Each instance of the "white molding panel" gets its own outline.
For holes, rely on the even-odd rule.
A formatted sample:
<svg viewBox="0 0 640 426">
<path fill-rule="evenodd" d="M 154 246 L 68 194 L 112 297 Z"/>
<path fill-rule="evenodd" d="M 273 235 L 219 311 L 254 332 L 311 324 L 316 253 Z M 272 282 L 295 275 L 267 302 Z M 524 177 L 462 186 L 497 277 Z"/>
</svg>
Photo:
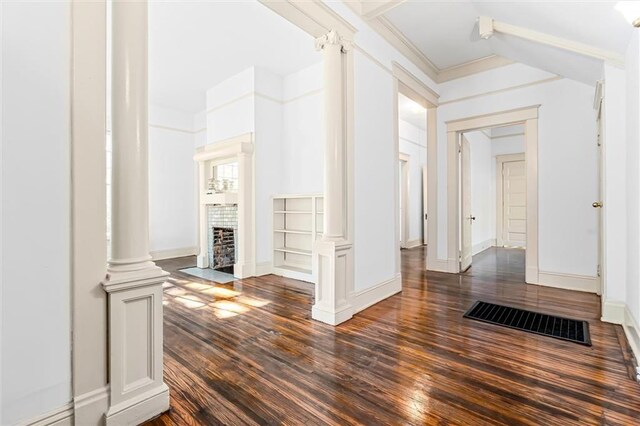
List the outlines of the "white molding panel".
<svg viewBox="0 0 640 426">
<path fill-rule="evenodd" d="M 636 360 L 640 360 L 640 328 L 634 319 L 628 307 L 625 304 L 625 311 L 623 327 L 626 336 L 628 341 Z"/>
</svg>

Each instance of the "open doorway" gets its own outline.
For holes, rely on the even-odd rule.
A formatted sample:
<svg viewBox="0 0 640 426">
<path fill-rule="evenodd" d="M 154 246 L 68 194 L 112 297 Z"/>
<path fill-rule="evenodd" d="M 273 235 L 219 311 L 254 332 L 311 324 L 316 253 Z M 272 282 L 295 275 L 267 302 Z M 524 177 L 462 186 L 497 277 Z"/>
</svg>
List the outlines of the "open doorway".
<svg viewBox="0 0 640 426">
<path fill-rule="evenodd" d="M 426 244 L 426 229 L 425 214 L 427 210 L 426 197 L 426 189 L 423 185 L 425 181 L 427 149 L 427 109 L 419 103 L 400 92 L 398 96 L 398 216 L 399 241 L 400 249 L 410 249 Z"/>
<path fill-rule="evenodd" d="M 527 190 L 524 124 L 515 124 L 507 126 L 493 127 L 461 133 L 459 155 L 459 184 L 460 210 L 459 214 L 460 256 L 460 271 L 465 272 L 480 272 L 487 271 L 513 274 L 524 281 L 525 267 L 525 253 L 527 241 Z"/>
</svg>

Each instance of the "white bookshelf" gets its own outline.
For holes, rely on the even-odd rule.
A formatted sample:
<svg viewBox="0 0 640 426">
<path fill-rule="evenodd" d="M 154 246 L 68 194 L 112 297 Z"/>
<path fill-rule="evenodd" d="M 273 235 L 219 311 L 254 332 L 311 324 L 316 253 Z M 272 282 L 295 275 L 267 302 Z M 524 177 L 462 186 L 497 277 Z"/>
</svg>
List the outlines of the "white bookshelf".
<svg viewBox="0 0 640 426">
<path fill-rule="evenodd" d="M 286 194 L 273 196 L 273 274 L 314 283 L 316 274 L 312 267 L 313 246 L 316 240 L 321 238 L 323 219 L 323 198 L 321 194 L 309 194 L 297 195 Z"/>
</svg>

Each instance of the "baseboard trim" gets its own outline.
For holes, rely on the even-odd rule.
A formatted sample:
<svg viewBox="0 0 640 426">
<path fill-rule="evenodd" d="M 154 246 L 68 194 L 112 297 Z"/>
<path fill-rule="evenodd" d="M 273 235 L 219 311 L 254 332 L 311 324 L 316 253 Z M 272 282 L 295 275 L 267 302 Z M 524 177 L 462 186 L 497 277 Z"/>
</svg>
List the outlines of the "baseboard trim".
<svg viewBox="0 0 640 426">
<path fill-rule="evenodd" d="M 350 319 L 353 315 L 353 307 L 350 305 L 346 305 L 335 311 L 323 310 L 320 306 L 314 305 L 312 307 L 312 319 L 331 325 L 336 326 Z"/>
<path fill-rule="evenodd" d="M 639 360 L 640 352 L 640 328 L 629 310 L 628 306 L 625 303 L 625 318 L 623 326 L 624 331 L 628 341 L 630 347 L 636 360 Z"/>
<path fill-rule="evenodd" d="M 601 321 L 621 325 L 625 323 L 626 308 L 626 304 L 623 302 L 611 301 L 607 301 L 603 303 L 602 310 Z"/>
<path fill-rule="evenodd" d="M 446 272 L 444 273 L 448 272 L 448 261 L 439 259 L 432 259 L 427 256 L 426 267 L 427 271 Z"/>
<path fill-rule="evenodd" d="M 405 249 L 409 249 L 421 246 L 423 245 L 422 239 L 414 239 L 416 240 L 411 240 L 407 241 Z"/>
<path fill-rule="evenodd" d="M 169 259 L 188 256 L 197 255 L 199 251 L 199 247 L 187 247 L 185 248 L 181 248 L 165 250 L 154 251 L 150 252 L 153 261 Z"/>
<path fill-rule="evenodd" d="M 496 239 L 488 239 L 484 241 L 483 241 L 472 246 L 472 256 L 474 256 L 479 253 L 492 247 L 496 246 Z"/>
<path fill-rule="evenodd" d="M 74 414 L 73 403 L 70 403 L 23 423 L 19 423 L 19 426 L 74 426 Z"/>
<path fill-rule="evenodd" d="M 402 291 L 402 276 L 399 272 L 395 277 L 366 289 L 354 293 L 353 298 L 353 312 L 354 314 L 382 301 Z"/>
<path fill-rule="evenodd" d="M 271 274 L 273 273 L 273 267 L 272 262 L 266 261 L 268 262 L 264 262 L 256 263 L 255 268 L 255 275 L 257 276 L 261 276 Z"/>
<path fill-rule="evenodd" d="M 111 426 L 138 425 L 168 410 L 170 406 L 169 397 L 169 390 L 166 384 L 163 383 L 160 387 L 151 390 L 140 395 L 132 400 L 127 400 L 119 404 L 110 407 L 106 417 L 106 425 Z"/>
<path fill-rule="evenodd" d="M 598 288 L 597 277 L 593 276 L 588 276 L 539 271 L 538 274 L 538 281 L 536 284 L 544 286 L 593 293 L 597 293 Z"/>
</svg>

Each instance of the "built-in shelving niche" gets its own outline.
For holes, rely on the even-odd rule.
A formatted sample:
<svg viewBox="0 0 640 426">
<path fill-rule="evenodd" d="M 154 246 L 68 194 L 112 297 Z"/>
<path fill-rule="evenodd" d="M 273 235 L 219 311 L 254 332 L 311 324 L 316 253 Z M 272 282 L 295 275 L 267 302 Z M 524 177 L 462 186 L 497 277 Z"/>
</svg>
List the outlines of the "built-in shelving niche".
<svg viewBox="0 0 640 426">
<path fill-rule="evenodd" d="M 323 213 L 323 198 L 321 194 L 307 195 L 286 195 L 273 196 L 273 242 L 274 274 L 310 282 L 316 282 L 316 271 L 313 271 L 312 265 L 313 247 L 316 240 L 320 239 L 322 235 Z"/>
</svg>

